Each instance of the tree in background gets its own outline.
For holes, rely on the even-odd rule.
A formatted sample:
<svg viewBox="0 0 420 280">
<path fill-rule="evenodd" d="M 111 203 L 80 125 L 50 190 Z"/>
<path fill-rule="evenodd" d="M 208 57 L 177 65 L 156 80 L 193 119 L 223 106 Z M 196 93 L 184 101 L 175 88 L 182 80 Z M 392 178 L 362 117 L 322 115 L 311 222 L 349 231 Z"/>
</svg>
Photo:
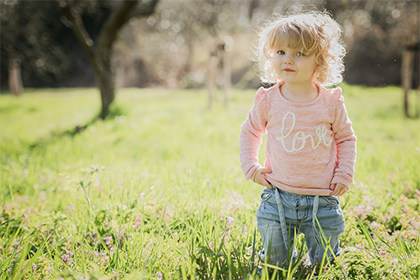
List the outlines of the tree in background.
<svg viewBox="0 0 420 280">
<path fill-rule="evenodd" d="M 12 94 L 19 95 L 22 91 L 24 86 L 22 81 L 26 80 L 30 87 L 34 85 L 34 81 L 42 81 L 46 84 L 52 83 L 56 80 L 61 79 L 63 74 L 70 66 L 70 62 L 67 57 L 63 48 L 56 41 L 58 35 L 64 36 L 69 35 L 61 30 L 53 27 L 57 23 L 58 13 L 51 1 L 41 1 L 37 2 L 20 0 L 0 0 L 0 25 L 1 57 L 2 69 L 8 71 L 8 75 L 2 75 L 2 79 L 8 76 L 9 88 Z M 23 79 L 21 75 L 25 75 L 27 79 Z"/>
<path fill-rule="evenodd" d="M 114 72 L 116 72 L 116 86 L 133 86 L 137 87 L 156 86 L 189 88 L 205 86 L 208 66 L 210 62 L 210 53 L 216 49 L 217 37 L 231 36 L 235 41 L 234 47 L 231 53 L 232 84 L 237 87 L 258 87 L 259 81 L 249 57 L 258 28 L 272 13 L 297 10 L 320 9 L 329 9 L 344 27 L 344 40 L 347 48 L 345 81 L 349 83 L 373 86 L 396 85 L 401 83 L 401 75 L 402 53 L 408 37 L 419 31 L 418 24 L 419 14 L 417 6 L 420 0 L 394 0 L 390 1 L 376 0 L 263 0 L 247 0 L 239 1 L 217 0 L 159 0 L 159 7 L 152 15 L 143 20 L 132 20 L 121 29 L 113 49 Z M 57 24 L 57 18 L 71 28 L 73 24 L 58 8 L 58 0 L 35 1 L 27 0 L 0 0 L 1 31 L 1 77 L 5 82 L 8 78 L 6 65 L 17 52 L 20 58 L 24 85 L 31 87 L 82 86 L 94 86 L 96 71 L 94 67 L 86 67 L 91 60 L 85 57 L 86 50 L 74 38 L 70 28 L 66 29 L 65 24 Z M 91 49 L 98 54 L 100 39 L 104 24 L 124 0 L 105 1 L 95 0 L 62 0 L 72 6 L 79 15 L 92 43 Z M 416 73 L 414 83 L 418 83 L 419 75 Z M 55 3 L 54 10 L 51 6 L 51 2 Z M 18 24 L 13 24 L 19 18 Z"/>
<path fill-rule="evenodd" d="M 112 59 L 114 44 L 123 26 L 127 24 L 131 18 L 151 15 L 154 11 L 158 0 L 151 0 L 147 2 L 132 0 L 126 0 L 111 2 L 112 7 L 112 11 L 99 33 L 96 43 L 87 31 L 82 18 L 82 12 L 85 7 L 93 2 L 62 0 L 57 0 L 59 5 L 67 19 L 71 22 L 71 26 L 78 40 L 84 49 L 88 57 L 90 63 L 94 70 L 96 79 L 101 95 L 101 111 L 99 117 L 103 119 L 108 115 L 110 106 L 115 98 L 115 74 L 113 70 Z"/>
<path fill-rule="evenodd" d="M 344 39 L 347 46 L 348 54 L 345 61 L 346 67 L 345 80 L 352 84 L 363 84 L 369 86 L 381 86 L 401 84 L 401 61 L 403 49 L 410 42 L 415 41 L 416 36 L 419 37 L 420 27 L 418 26 L 419 14 L 419 0 L 407 1 L 393 0 L 395 1 L 363 0 L 355 0 L 351 1 L 339 0 L 338 1 L 330 0 L 326 2 L 326 8 L 332 11 L 344 27 Z"/>
</svg>

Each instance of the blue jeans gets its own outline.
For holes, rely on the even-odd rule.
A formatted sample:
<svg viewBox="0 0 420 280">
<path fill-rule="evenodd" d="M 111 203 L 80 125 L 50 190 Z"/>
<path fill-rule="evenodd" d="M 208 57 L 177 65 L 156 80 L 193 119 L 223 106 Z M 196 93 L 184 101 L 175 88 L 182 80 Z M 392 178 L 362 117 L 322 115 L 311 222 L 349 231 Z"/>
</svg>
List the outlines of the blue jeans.
<svg viewBox="0 0 420 280">
<path fill-rule="evenodd" d="M 258 228 L 262 238 L 264 248 L 263 253 L 259 256 L 264 260 L 276 265 L 282 266 L 292 257 L 296 255 L 293 245 L 295 236 L 301 233 L 304 234 L 310 260 L 313 266 L 317 262 L 321 262 L 325 252 L 330 260 L 339 254 L 340 250 L 339 242 L 339 238 L 344 232 L 345 224 L 342 210 L 339 204 L 339 198 L 335 196 L 315 196 L 294 194 L 279 189 L 273 186 L 273 190 L 265 188 L 260 196 L 262 200 L 259 208 L 257 212 L 257 220 Z"/>
</svg>

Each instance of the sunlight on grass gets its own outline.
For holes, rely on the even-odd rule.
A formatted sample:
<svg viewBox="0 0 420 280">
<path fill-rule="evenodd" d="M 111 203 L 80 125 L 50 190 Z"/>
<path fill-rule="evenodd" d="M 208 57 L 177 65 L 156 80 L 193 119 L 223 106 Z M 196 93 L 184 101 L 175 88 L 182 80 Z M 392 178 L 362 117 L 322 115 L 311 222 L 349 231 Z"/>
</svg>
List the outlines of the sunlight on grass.
<svg viewBox="0 0 420 280">
<path fill-rule="evenodd" d="M 0 249 L 1 279 L 42 279 L 47 277 L 69 279 L 113 279 L 273 279 L 309 279 L 315 272 L 304 264 L 284 270 L 270 268 L 262 269 L 262 276 L 258 276 L 256 268 L 260 263 L 254 255 L 262 246 L 256 228 L 256 214 L 261 188 L 245 180 L 240 170 L 238 144 L 240 127 L 253 101 L 254 91 L 234 91 L 228 111 L 220 103 L 211 110 L 206 109 L 207 93 L 201 90 L 125 89 L 118 95 L 112 117 L 105 121 L 97 121 L 77 135 L 62 133 L 90 121 L 99 110 L 98 92 L 92 89 L 61 89 L 57 90 L 33 90 L 18 98 L 0 95 L 0 224 Z M 420 183 L 420 120 L 404 120 L 401 108 L 401 89 L 392 87 L 375 89 L 343 85 L 346 104 L 358 138 L 358 150 L 355 183 L 351 191 L 343 197 L 342 204 L 347 222 L 342 241 L 344 252 L 333 264 L 327 264 L 320 270 L 319 279 L 420 279 L 419 219 Z M 304 243 L 298 238 L 298 247 Z"/>
</svg>

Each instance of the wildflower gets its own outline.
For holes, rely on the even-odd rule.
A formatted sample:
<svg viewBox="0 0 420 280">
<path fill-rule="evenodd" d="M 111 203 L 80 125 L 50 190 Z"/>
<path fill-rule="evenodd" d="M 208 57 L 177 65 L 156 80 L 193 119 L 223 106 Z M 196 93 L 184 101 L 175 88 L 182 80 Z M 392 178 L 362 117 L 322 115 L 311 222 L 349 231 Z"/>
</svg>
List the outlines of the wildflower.
<svg viewBox="0 0 420 280">
<path fill-rule="evenodd" d="M 103 261 L 106 266 L 108 264 L 110 260 L 108 254 L 107 256 L 106 252 L 102 252 L 101 254 L 102 258 Z"/>
<path fill-rule="evenodd" d="M 418 198 L 420 199 L 420 190 L 416 189 L 415 188 L 415 192 Z"/>
<path fill-rule="evenodd" d="M 401 235 L 401 231 L 395 231 L 393 233 L 392 231 L 392 235 L 395 237 L 396 241 Z"/>
<path fill-rule="evenodd" d="M 387 251 L 385 247 L 383 246 L 381 246 L 378 250 L 378 252 L 381 257 L 385 257 L 387 253 Z"/>
<path fill-rule="evenodd" d="M 363 220 L 372 213 L 373 209 L 372 205 L 370 204 L 364 204 L 364 203 L 357 206 L 353 207 L 352 212 L 353 212 L 352 214 L 359 218 L 361 220 Z"/>
<path fill-rule="evenodd" d="M 19 238 L 15 240 L 12 246 L 12 248 L 15 250 L 19 250 L 19 252 L 22 248 L 21 243 L 22 239 L 20 238 Z"/>
<path fill-rule="evenodd" d="M 104 242 L 109 249 L 112 247 L 112 242 L 113 240 L 111 236 L 107 236 L 103 238 Z"/>
<path fill-rule="evenodd" d="M 372 229 L 376 231 L 378 231 L 378 230 L 380 226 L 380 224 L 375 221 L 374 220 L 371 224 Z"/>
<path fill-rule="evenodd" d="M 230 226 L 235 220 L 233 217 L 229 217 L 229 215 L 226 220 L 226 228 L 229 228 Z"/>
<path fill-rule="evenodd" d="M 124 242 L 127 238 L 127 233 L 126 233 L 124 228 L 121 224 L 120 230 L 117 230 L 116 233 L 116 238 L 118 239 L 120 246 L 123 246 Z"/>
<path fill-rule="evenodd" d="M 243 227 L 242 232 L 244 236 L 245 234 L 245 237 L 248 233 L 248 227 L 245 225 L 243 225 Z"/>
<path fill-rule="evenodd" d="M 96 232 L 92 232 L 94 233 L 87 233 L 85 236 L 90 245 L 93 246 L 97 245 L 99 243 L 98 238 L 98 233 Z"/>
<path fill-rule="evenodd" d="M 222 242 L 223 240 L 230 241 L 231 235 L 231 230 L 228 230 L 222 233 L 224 234 L 219 238 L 219 242 Z"/>
<path fill-rule="evenodd" d="M 65 250 L 66 252 L 62 257 L 62 261 L 67 264 L 68 264 L 68 265 L 73 263 L 73 258 L 72 260 L 73 253 L 69 250 Z"/>
<path fill-rule="evenodd" d="M 157 276 L 157 279 L 161 280 L 162 278 L 163 280 L 163 274 L 161 272 L 157 272 L 156 271 L 155 276 Z"/>
<path fill-rule="evenodd" d="M 179 239 L 178 232 L 176 232 L 171 236 L 177 241 L 179 241 Z"/>
<path fill-rule="evenodd" d="M 65 242 L 64 245 L 66 249 L 70 250 L 71 248 L 71 243 L 69 242 Z"/>
<path fill-rule="evenodd" d="M 164 209 L 162 214 L 163 216 L 165 221 L 169 223 L 171 219 L 174 215 L 174 206 L 172 205 L 168 205 L 170 206 L 167 206 L 165 210 Z"/>
<path fill-rule="evenodd" d="M 251 256 L 252 255 L 252 251 L 253 247 L 251 246 L 245 248 L 246 250 L 246 256 Z"/>
</svg>

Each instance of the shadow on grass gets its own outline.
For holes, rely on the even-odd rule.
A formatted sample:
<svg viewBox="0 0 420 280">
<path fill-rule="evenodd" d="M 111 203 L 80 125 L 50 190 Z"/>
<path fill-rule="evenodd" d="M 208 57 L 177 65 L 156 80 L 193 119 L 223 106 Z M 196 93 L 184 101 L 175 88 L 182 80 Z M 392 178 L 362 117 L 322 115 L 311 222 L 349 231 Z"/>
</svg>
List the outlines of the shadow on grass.
<svg viewBox="0 0 420 280">
<path fill-rule="evenodd" d="M 107 121 L 114 120 L 117 116 L 127 115 L 124 109 L 118 105 L 110 106 L 109 112 L 105 118 L 101 118 L 100 113 L 96 115 L 90 120 L 86 123 L 82 125 L 77 125 L 68 129 L 63 130 L 51 131 L 50 135 L 44 138 L 40 138 L 28 146 L 32 150 L 33 150 L 39 147 L 44 147 L 50 144 L 55 142 L 56 140 L 68 137 L 72 138 L 83 133 L 87 129 L 94 124 L 101 121 L 105 122 Z"/>
</svg>

